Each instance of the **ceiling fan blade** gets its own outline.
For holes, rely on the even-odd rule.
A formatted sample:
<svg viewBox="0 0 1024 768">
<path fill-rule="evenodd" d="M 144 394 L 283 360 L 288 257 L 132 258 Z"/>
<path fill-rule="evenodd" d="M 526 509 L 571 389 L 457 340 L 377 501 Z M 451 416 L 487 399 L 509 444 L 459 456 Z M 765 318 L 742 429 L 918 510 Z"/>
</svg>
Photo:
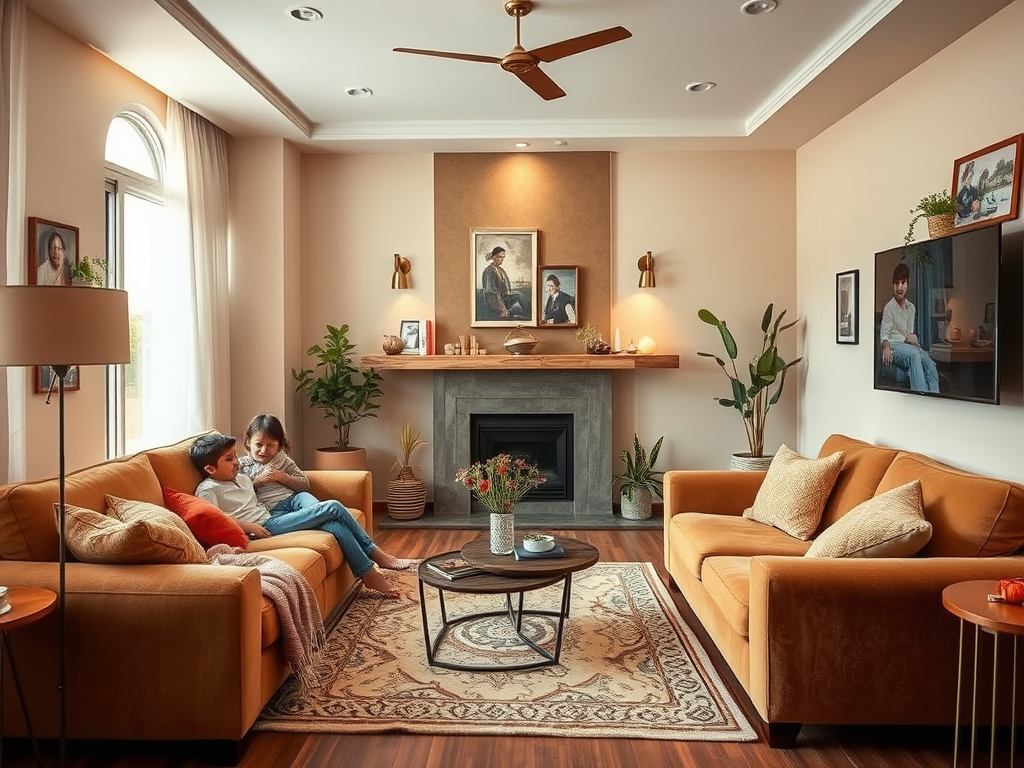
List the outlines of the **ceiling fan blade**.
<svg viewBox="0 0 1024 768">
<path fill-rule="evenodd" d="M 624 27 L 618 26 L 534 49 L 529 52 L 543 62 L 551 62 L 572 55 L 630 38 L 632 34 Z"/>
<path fill-rule="evenodd" d="M 566 96 L 565 92 L 548 76 L 536 66 L 528 71 L 523 73 L 515 73 L 518 78 L 545 100 L 553 100 Z"/>
<path fill-rule="evenodd" d="M 394 48 L 393 52 L 400 52 L 461 60 L 485 63 L 500 63 L 502 59 L 494 57 L 473 54 L 406 48 Z"/>
</svg>

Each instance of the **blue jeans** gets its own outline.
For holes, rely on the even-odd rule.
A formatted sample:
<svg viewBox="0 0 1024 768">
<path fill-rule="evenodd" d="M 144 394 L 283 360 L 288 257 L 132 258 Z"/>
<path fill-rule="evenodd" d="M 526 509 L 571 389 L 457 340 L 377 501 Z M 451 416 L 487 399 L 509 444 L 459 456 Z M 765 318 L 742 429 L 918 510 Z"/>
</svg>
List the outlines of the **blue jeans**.
<svg viewBox="0 0 1024 768">
<path fill-rule="evenodd" d="M 278 503 L 271 512 L 271 516 L 263 525 L 273 535 L 301 530 L 319 529 L 327 531 L 335 536 L 354 575 L 359 578 L 373 568 L 373 563 L 368 555 L 377 548 L 368 534 L 360 527 L 346 507 L 336 500 L 320 501 L 309 492 L 299 492 Z"/>
<path fill-rule="evenodd" d="M 920 347 L 903 342 L 890 342 L 890 346 L 894 365 L 907 372 L 910 380 L 910 388 L 915 391 L 937 393 L 939 389 L 937 368 L 934 362 L 927 352 Z"/>
</svg>

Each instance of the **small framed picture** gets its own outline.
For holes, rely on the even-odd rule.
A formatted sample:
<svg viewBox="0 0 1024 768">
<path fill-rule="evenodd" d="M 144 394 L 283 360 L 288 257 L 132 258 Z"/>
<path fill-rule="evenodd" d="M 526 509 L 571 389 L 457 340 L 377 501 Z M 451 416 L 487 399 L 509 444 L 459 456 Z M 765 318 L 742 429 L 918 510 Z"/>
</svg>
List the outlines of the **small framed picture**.
<svg viewBox="0 0 1024 768">
<path fill-rule="evenodd" d="M 1017 134 L 954 161 L 952 191 L 958 207 L 954 218 L 954 228 L 959 231 L 1018 218 L 1021 172 L 1020 168 L 1022 145 L 1024 134 Z"/>
<path fill-rule="evenodd" d="M 29 284 L 44 285 L 72 285 L 72 272 L 79 259 L 79 228 L 74 226 L 36 217 L 28 217 L 28 276 Z"/>
<path fill-rule="evenodd" d="M 540 325 L 556 325 L 562 327 L 574 327 L 578 326 L 579 289 L 578 266 L 546 266 L 540 268 L 539 293 L 537 305 L 541 312 Z"/>
<path fill-rule="evenodd" d="M 35 393 L 48 394 L 51 390 L 56 393 L 58 386 L 58 382 L 54 375 L 54 369 L 50 366 L 35 366 Z M 65 392 L 70 391 L 76 391 L 80 389 L 79 376 L 79 366 L 70 366 L 68 372 L 65 377 L 64 384 Z"/>
<path fill-rule="evenodd" d="M 859 270 L 851 270 L 836 274 L 836 344 L 859 344 Z"/>
<path fill-rule="evenodd" d="M 420 329 L 420 322 L 417 318 L 416 320 L 402 320 L 399 335 L 405 343 L 405 346 L 401 352 L 404 355 L 417 355 L 421 354 L 420 348 L 423 341 Z"/>
</svg>

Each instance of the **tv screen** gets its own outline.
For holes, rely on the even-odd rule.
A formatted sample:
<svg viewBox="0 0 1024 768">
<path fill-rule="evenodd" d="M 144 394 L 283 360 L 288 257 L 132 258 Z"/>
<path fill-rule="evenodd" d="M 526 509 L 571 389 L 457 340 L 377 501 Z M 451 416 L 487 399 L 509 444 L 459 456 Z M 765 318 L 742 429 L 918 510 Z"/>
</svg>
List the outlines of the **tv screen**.
<svg viewBox="0 0 1024 768">
<path fill-rule="evenodd" d="M 884 251 L 875 254 L 874 317 L 874 389 L 995 404 L 999 402 L 998 296 L 1001 255 L 1001 226 L 997 224 Z"/>
</svg>

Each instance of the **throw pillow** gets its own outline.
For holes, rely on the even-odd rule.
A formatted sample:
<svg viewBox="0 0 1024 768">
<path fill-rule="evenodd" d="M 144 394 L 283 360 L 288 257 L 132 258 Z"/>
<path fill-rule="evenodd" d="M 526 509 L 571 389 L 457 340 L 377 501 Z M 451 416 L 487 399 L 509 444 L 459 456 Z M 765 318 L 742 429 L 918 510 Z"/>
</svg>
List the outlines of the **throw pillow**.
<svg viewBox="0 0 1024 768">
<path fill-rule="evenodd" d="M 106 494 L 107 513 L 120 521 L 128 523 L 142 521 L 175 531 L 190 549 L 188 562 L 206 562 L 205 551 L 181 518 L 169 510 L 156 504 L 142 501 L 124 499 L 108 494 Z"/>
<path fill-rule="evenodd" d="M 845 455 L 841 450 L 820 459 L 808 459 L 782 445 L 773 459 L 755 498 L 754 505 L 744 511 L 743 517 L 775 527 L 794 537 L 805 541 L 811 538 L 818 526 L 826 503 L 842 467 Z"/>
<path fill-rule="evenodd" d="M 861 503 L 826 529 L 815 540 L 804 556 L 811 557 L 910 557 L 922 549 L 932 537 L 932 525 L 924 518 L 921 485 L 918 479 Z"/>
<path fill-rule="evenodd" d="M 127 522 L 87 509 L 66 504 L 66 544 L 73 557 L 81 562 L 107 564 L 206 563 L 205 555 L 191 536 L 186 537 L 175 528 L 161 525 L 143 519 Z"/>
<path fill-rule="evenodd" d="M 168 488 L 163 488 L 163 494 L 165 505 L 168 509 L 181 517 L 198 541 L 207 549 L 218 544 L 224 544 L 236 548 L 247 548 L 248 538 L 244 531 L 237 521 L 206 500 Z"/>
</svg>

